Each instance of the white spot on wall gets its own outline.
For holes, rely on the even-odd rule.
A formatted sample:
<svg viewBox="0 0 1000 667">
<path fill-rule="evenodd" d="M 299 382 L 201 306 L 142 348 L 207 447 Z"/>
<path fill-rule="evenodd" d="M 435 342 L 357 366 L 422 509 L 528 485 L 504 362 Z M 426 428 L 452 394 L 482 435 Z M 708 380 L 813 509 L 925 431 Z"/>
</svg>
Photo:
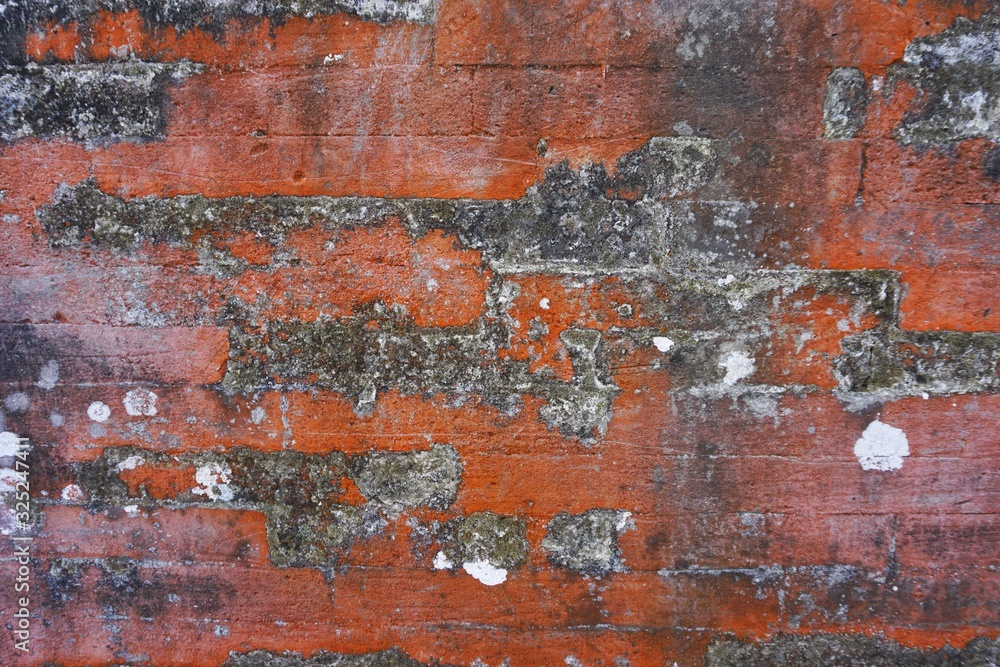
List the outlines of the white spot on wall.
<svg viewBox="0 0 1000 667">
<path fill-rule="evenodd" d="M 447 557 L 443 551 L 439 551 L 435 556 L 433 563 L 434 568 L 439 570 L 444 569 L 451 569 L 455 566 Z"/>
<path fill-rule="evenodd" d="M 126 513 L 130 517 L 135 517 L 139 515 L 139 510 L 137 505 L 127 505 L 122 508 Z"/>
<path fill-rule="evenodd" d="M 731 351 L 722 358 L 718 364 L 727 370 L 722 383 L 732 385 L 753 374 L 755 369 L 754 360 L 748 356 L 745 352 L 739 351 Z"/>
<path fill-rule="evenodd" d="M 87 408 L 87 414 L 90 419 L 96 422 L 102 423 L 107 421 L 111 414 L 111 410 L 109 406 L 100 401 L 95 401 Z"/>
<path fill-rule="evenodd" d="M 507 569 L 499 568 L 487 561 L 477 560 L 464 563 L 463 568 L 466 572 L 482 583 L 488 586 L 493 586 L 501 584 L 506 581 L 507 575 Z"/>
<path fill-rule="evenodd" d="M 73 502 L 84 500 L 86 496 L 81 487 L 75 484 L 70 484 L 62 489 L 61 494 L 62 499 Z"/>
<path fill-rule="evenodd" d="M 157 414 L 156 403 L 157 398 L 156 394 L 149 390 L 144 388 L 137 388 L 127 392 L 123 402 L 127 413 L 131 416 L 154 416 Z"/>
<path fill-rule="evenodd" d="M 130 456 L 120 462 L 117 466 L 118 471 L 131 470 L 144 463 L 144 458 L 137 456 Z"/>
<path fill-rule="evenodd" d="M 263 422 L 266 418 L 266 411 L 262 407 L 258 406 L 252 410 L 250 415 L 252 423 L 258 425 Z"/>
<path fill-rule="evenodd" d="M 193 489 L 193 493 L 206 496 L 212 500 L 220 500 L 224 502 L 232 500 L 234 496 L 232 489 L 229 485 L 231 470 L 218 464 L 212 463 L 198 468 L 196 472 L 196 480 L 201 486 Z"/>
<path fill-rule="evenodd" d="M 49 416 L 50 424 L 55 428 L 59 428 L 63 426 L 65 422 L 65 417 L 59 413 L 55 412 L 51 412 Z"/>
<path fill-rule="evenodd" d="M 652 338 L 652 341 L 655 347 L 661 352 L 665 352 L 669 351 L 674 344 L 674 341 L 667 337 L 663 336 L 657 336 Z"/>
<path fill-rule="evenodd" d="M 41 367 L 39 375 L 38 386 L 44 390 L 50 390 L 54 388 L 58 382 L 59 378 L 59 363 L 55 360 L 49 360 Z"/>
<path fill-rule="evenodd" d="M 865 430 L 854 446 L 854 452 L 864 470 L 873 470 L 886 471 L 900 469 L 903 464 L 903 457 L 910 454 L 907 437 L 901 429 L 888 425 L 876 419 Z"/>
<path fill-rule="evenodd" d="M 542 309 L 547 310 L 550 308 L 550 300 L 547 298 L 543 298 L 539 301 L 539 305 Z"/>
<path fill-rule="evenodd" d="M 4 404 L 7 409 L 12 413 L 22 413 L 27 411 L 30 406 L 30 399 L 27 394 L 20 392 L 15 392 L 6 397 Z"/>
</svg>

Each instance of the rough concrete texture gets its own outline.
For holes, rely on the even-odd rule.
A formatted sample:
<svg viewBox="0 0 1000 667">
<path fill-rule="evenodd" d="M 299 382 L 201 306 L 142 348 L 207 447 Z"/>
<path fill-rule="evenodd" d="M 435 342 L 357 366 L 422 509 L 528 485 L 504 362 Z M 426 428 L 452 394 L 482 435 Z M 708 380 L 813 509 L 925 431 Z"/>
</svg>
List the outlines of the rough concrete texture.
<svg viewBox="0 0 1000 667">
<path fill-rule="evenodd" d="M 619 537 L 629 526 L 630 513 L 619 510 L 593 509 L 581 514 L 562 513 L 551 520 L 546 527 L 546 536 L 541 543 L 550 562 L 557 566 L 585 573 L 599 575 L 622 569 L 618 544 Z"/>
<path fill-rule="evenodd" d="M 893 641 L 861 635 L 829 635 L 820 634 L 812 636 L 781 636 L 767 642 L 753 643 L 734 641 L 718 641 L 709 648 L 706 663 L 707 667 L 782 667 L 786 666 L 807 667 L 816 666 L 833 667 L 863 665 L 874 667 L 921 667 L 925 666 L 958 667 L 995 664 L 1000 654 L 1000 643 L 983 638 L 972 640 L 961 649 L 949 647 L 937 650 L 924 650 L 903 646 Z"/>
<path fill-rule="evenodd" d="M 733 665 L 995 665 L 1000 634 L 1000 479 L 996 433 L 1000 427 L 1000 148 L 997 144 L 1000 8 L 994 0 L 846 0 L 572 1 L 0 0 L 0 663 L 30 666 L 388 665 L 690 667 Z"/>
</svg>

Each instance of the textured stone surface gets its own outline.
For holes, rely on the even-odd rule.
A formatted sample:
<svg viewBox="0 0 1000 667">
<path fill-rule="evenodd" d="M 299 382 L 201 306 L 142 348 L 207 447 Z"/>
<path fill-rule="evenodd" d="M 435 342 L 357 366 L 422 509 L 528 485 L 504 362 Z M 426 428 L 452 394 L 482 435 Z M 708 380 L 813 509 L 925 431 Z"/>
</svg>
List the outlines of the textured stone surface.
<svg viewBox="0 0 1000 667">
<path fill-rule="evenodd" d="M 427 666 L 994 665 L 1000 624 L 1000 446 L 1000 352 L 996 1 L 752 0 L 669 3 L 647 0 L 244 1 L 14 0 L 0 3 L 0 579 L 29 589 L 0 586 L 0 657 L 15 665 L 260 665 Z M 30 627 L 30 647 L 19 645 L 22 621 Z"/>
</svg>

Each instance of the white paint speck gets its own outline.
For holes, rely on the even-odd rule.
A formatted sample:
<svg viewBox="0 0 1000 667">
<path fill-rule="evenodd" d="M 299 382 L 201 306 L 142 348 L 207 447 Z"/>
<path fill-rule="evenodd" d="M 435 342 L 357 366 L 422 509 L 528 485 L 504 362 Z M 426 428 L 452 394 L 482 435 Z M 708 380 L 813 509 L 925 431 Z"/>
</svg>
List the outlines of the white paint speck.
<svg viewBox="0 0 1000 667">
<path fill-rule="evenodd" d="M 718 364 L 727 370 L 722 383 L 731 385 L 735 384 L 739 381 L 753 374 L 755 367 L 754 360 L 748 356 L 745 352 L 739 351 L 731 351 L 722 358 Z"/>
<path fill-rule="evenodd" d="M 59 363 L 55 360 L 49 360 L 41 367 L 39 375 L 38 386 L 44 390 L 50 390 L 54 388 L 58 382 L 59 378 Z"/>
<path fill-rule="evenodd" d="M 139 510 L 137 505 L 127 505 L 122 508 L 126 513 L 130 517 L 135 517 L 139 515 Z"/>
<path fill-rule="evenodd" d="M 117 468 L 119 472 L 126 470 L 132 470 L 144 463 L 144 458 L 137 456 L 129 456 L 118 464 Z"/>
<path fill-rule="evenodd" d="M 231 470 L 218 464 L 212 463 L 198 468 L 196 472 L 196 480 L 201 486 L 193 489 L 193 493 L 206 496 L 212 500 L 221 500 L 225 502 L 232 500 L 234 496 L 232 489 L 229 485 Z"/>
<path fill-rule="evenodd" d="M 722 286 L 726 286 L 731 284 L 736 281 L 736 277 L 732 274 L 728 274 L 725 278 L 721 278 L 717 280 L 718 285 Z"/>
<path fill-rule="evenodd" d="M 854 452 L 864 470 L 886 471 L 900 469 L 903 464 L 903 457 L 910 454 L 907 437 L 901 429 L 888 425 L 876 419 L 865 430 L 854 446 Z"/>
<path fill-rule="evenodd" d="M 87 414 L 90 419 L 96 422 L 102 423 L 107 421 L 111 414 L 111 410 L 109 406 L 100 401 L 95 401 L 87 408 Z"/>
<path fill-rule="evenodd" d="M 252 423 L 258 425 L 262 423 L 266 418 L 266 411 L 262 407 L 258 406 L 252 410 L 250 415 Z"/>
<path fill-rule="evenodd" d="M 670 350 L 674 344 L 674 341 L 667 337 L 663 336 L 657 336 L 652 338 L 652 341 L 655 347 L 661 352 L 666 352 Z"/>
<path fill-rule="evenodd" d="M 435 556 L 433 563 L 434 568 L 439 570 L 444 569 L 451 569 L 455 566 L 447 557 L 443 551 L 439 551 Z"/>
<path fill-rule="evenodd" d="M 488 586 L 493 586 L 501 584 L 506 581 L 507 575 L 507 570 L 502 568 L 498 568 L 488 561 L 478 560 L 464 563 L 463 568 L 466 572 L 482 583 Z"/>
<path fill-rule="evenodd" d="M 82 501 L 86 497 L 81 487 L 75 484 L 70 484 L 62 489 L 61 494 L 62 499 L 69 501 Z"/>
<path fill-rule="evenodd" d="M 149 390 L 144 388 L 136 388 L 128 392 L 123 400 L 126 411 L 130 416 L 154 416 L 157 414 L 156 403 L 157 398 L 156 394 Z"/>
<path fill-rule="evenodd" d="M 55 428 L 60 428 L 65 424 L 65 420 L 64 416 L 56 412 L 52 412 L 54 413 L 50 413 L 49 418 L 51 425 Z"/>
<path fill-rule="evenodd" d="M 22 413 L 27 411 L 30 406 L 30 399 L 27 394 L 20 392 L 15 392 L 6 397 L 4 404 L 7 409 L 12 413 Z"/>
<path fill-rule="evenodd" d="M 539 306 L 544 310 L 548 310 L 550 307 L 550 300 L 547 298 L 542 298 L 539 302 Z"/>
</svg>

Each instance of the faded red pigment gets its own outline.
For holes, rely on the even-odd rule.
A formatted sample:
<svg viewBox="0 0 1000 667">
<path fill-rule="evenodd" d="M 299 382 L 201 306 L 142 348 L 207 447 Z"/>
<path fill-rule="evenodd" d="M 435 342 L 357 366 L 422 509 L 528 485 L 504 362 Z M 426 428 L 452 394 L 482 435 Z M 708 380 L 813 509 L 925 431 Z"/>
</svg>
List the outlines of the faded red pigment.
<svg viewBox="0 0 1000 667">
<path fill-rule="evenodd" d="M 33 15 L 1 34 L 13 47 L 0 60 L 0 430 L 29 439 L 32 521 L 14 525 L 14 500 L 5 486 L 0 557 L 0 665 L 316 665 L 319 652 L 350 655 L 340 665 L 787 665 L 874 664 L 821 653 L 830 636 L 847 653 L 869 637 L 887 665 L 969 646 L 995 658 L 1000 637 L 1000 21 L 995 1 L 776 0 L 670 4 L 653 0 L 441 0 L 419 17 L 338 11 L 277 15 L 212 14 L 182 20 L 135 10 Z M 18 650 L 15 535 L 31 536 L 30 651 Z M 760 647 L 801 637 L 797 652 L 768 657 Z M 98 106 L 105 80 L 115 104 Z"/>
</svg>

